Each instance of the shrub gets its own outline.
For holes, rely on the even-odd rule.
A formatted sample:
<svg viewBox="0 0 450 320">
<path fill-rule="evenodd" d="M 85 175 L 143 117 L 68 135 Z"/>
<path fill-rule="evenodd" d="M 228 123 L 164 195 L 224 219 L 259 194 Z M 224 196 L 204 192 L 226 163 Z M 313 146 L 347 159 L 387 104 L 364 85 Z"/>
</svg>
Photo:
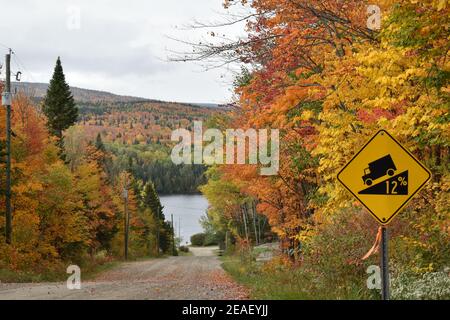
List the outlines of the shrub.
<svg viewBox="0 0 450 320">
<path fill-rule="evenodd" d="M 199 233 L 191 236 L 191 244 L 195 246 L 204 246 L 205 241 L 206 237 L 206 234 L 204 233 Z"/>
<path fill-rule="evenodd" d="M 219 243 L 218 235 L 215 233 L 208 233 L 206 234 L 205 235 L 205 239 L 203 245 L 206 246 L 218 245 Z"/>
<path fill-rule="evenodd" d="M 450 299 L 450 280 L 449 273 L 444 271 L 445 272 L 427 272 L 420 275 L 416 275 L 403 273 L 392 278 L 392 292 L 391 294 L 393 299 L 404 300 L 439 300 L 437 299 L 446 300 Z"/>
<path fill-rule="evenodd" d="M 189 252 L 189 248 L 186 246 L 180 246 L 179 249 L 179 251 L 186 253 Z"/>
</svg>

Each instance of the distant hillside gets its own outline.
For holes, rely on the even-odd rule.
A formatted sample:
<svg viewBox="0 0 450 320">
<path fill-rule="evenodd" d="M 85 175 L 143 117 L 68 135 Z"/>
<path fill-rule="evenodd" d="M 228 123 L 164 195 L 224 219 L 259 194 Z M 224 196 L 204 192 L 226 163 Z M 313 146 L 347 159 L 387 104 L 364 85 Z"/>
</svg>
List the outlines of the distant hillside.
<svg viewBox="0 0 450 320">
<path fill-rule="evenodd" d="M 165 102 L 153 99 L 149 99 L 138 97 L 118 95 L 108 92 L 75 87 L 71 87 L 71 91 L 77 103 L 91 103 L 95 104 L 102 103 L 124 103 L 147 102 L 154 102 L 163 103 Z M 44 98 L 49 84 L 44 83 L 14 82 L 12 85 L 12 90 L 23 91 L 38 100 Z M 216 108 L 220 105 L 211 103 L 178 103 L 187 105 L 211 108 Z"/>
<path fill-rule="evenodd" d="M 107 92 L 95 90 L 86 89 L 75 87 L 71 87 L 71 91 L 74 97 L 77 102 L 87 102 L 91 103 L 106 102 L 136 102 L 151 101 L 153 100 L 136 97 L 118 95 Z M 49 84 L 43 83 L 15 82 L 11 85 L 13 90 L 24 91 L 35 98 L 42 99 L 45 95 Z"/>
</svg>

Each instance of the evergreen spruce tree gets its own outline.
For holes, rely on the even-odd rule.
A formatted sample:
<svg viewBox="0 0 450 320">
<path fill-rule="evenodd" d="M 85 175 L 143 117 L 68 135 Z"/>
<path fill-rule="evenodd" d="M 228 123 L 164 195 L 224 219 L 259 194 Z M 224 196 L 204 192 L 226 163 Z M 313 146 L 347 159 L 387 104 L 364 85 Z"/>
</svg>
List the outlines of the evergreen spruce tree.
<svg viewBox="0 0 450 320">
<path fill-rule="evenodd" d="M 71 93 L 69 85 L 65 82 L 65 77 L 61 63 L 60 57 L 58 57 L 52 78 L 49 85 L 46 96 L 43 103 L 43 111 L 47 118 L 47 126 L 51 134 L 55 136 L 59 139 L 59 145 L 62 146 L 62 139 L 63 131 L 76 123 L 78 116 L 78 108 L 76 107 L 74 99 Z"/>
<path fill-rule="evenodd" d="M 161 241 L 161 235 L 164 231 L 164 227 L 165 227 L 164 223 L 165 217 L 163 213 L 163 207 L 161 204 L 159 197 L 153 184 L 151 181 L 150 181 L 145 184 L 142 194 L 142 201 L 143 205 L 150 208 L 155 218 L 156 224 L 156 240 L 157 254 L 159 254 L 159 249 L 167 249 L 161 245 L 165 243 Z"/>
<path fill-rule="evenodd" d="M 150 181 L 145 184 L 142 194 L 142 200 L 144 205 L 150 208 L 152 212 L 158 220 L 160 220 L 164 221 L 165 217 L 163 213 L 163 206 L 162 206 L 158 195 L 153 183 Z"/>
</svg>

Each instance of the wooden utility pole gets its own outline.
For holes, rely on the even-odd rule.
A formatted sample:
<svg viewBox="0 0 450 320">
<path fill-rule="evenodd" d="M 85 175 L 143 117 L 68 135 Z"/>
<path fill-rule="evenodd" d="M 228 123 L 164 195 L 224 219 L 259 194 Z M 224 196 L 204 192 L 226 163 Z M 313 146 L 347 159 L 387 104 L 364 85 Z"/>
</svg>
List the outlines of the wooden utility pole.
<svg viewBox="0 0 450 320">
<path fill-rule="evenodd" d="M 156 225 L 156 256 L 159 256 L 160 250 L 160 215 L 159 210 L 157 214 Z"/>
<path fill-rule="evenodd" d="M 129 231 L 129 222 L 128 203 L 128 197 L 127 180 L 125 180 L 125 186 L 123 190 L 124 204 L 124 215 L 125 213 L 124 222 L 124 252 L 125 260 L 128 260 L 128 251 Z"/>
<path fill-rule="evenodd" d="M 11 55 L 12 51 L 9 48 L 9 52 L 6 56 L 5 62 L 6 71 L 5 90 L 3 94 L 2 101 L 6 108 L 6 193 L 6 214 L 5 216 L 6 220 L 5 231 L 6 243 L 11 245 L 12 239 L 12 222 L 11 199 L 11 79 L 10 81 L 11 73 L 10 67 Z"/>
<path fill-rule="evenodd" d="M 171 214 L 171 218 L 172 230 L 172 252 L 174 256 L 175 254 L 175 232 L 174 227 L 173 214 Z"/>
</svg>

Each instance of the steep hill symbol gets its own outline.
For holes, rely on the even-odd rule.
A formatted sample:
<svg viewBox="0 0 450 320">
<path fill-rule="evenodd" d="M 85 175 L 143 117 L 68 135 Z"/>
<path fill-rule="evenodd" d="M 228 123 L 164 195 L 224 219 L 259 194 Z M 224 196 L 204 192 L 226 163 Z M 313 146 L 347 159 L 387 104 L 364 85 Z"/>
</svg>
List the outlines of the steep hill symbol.
<svg viewBox="0 0 450 320">
<path fill-rule="evenodd" d="M 365 189 L 358 192 L 358 194 L 377 195 L 408 195 L 408 170 L 407 170 L 397 175 L 393 176 Z"/>
</svg>

